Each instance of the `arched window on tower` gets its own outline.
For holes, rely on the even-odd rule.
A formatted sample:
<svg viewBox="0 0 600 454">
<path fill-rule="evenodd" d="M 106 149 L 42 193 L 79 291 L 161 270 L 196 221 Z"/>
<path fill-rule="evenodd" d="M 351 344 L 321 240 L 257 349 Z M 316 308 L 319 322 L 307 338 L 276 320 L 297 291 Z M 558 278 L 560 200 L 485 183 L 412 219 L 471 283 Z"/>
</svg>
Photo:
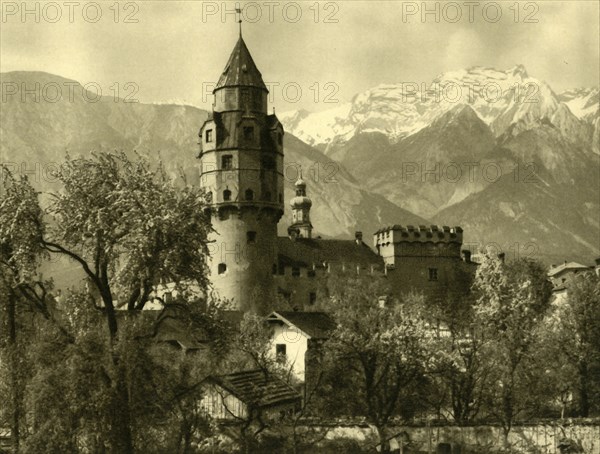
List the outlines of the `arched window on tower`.
<svg viewBox="0 0 600 454">
<path fill-rule="evenodd" d="M 231 191 L 227 189 L 223 191 L 223 200 L 226 201 L 230 201 L 231 199 Z"/>
<path fill-rule="evenodd" d="M 218 266 L 218 274 L 221 275 L 225 273 L 227 269 L 227 267 L 225 263 L 220 263 Z"/>
<path fill-rule="evenodd" d="M 254 198 L 254 194 L 252 190 L 251 189 L 247 189 L 245 192 L 245 200 L 250 201 L 252 201 Z"/>
</svg>

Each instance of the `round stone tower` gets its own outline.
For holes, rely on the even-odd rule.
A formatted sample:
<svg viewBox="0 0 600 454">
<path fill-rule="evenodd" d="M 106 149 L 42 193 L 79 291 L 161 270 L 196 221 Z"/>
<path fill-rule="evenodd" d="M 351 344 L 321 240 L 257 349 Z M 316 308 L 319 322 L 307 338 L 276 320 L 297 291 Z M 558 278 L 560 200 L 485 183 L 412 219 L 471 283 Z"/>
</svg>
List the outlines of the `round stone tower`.
<svg viewBox="0 0 600 454">
<path fill-rule="evenodd" d="M 267 89 L 241 35 L 213 92 L 214 96 L 213 112 L 199 130 L 200 148 L 201 184 L 209 193 L 211 221 L 215 232 L 212 236 L 210 265 L 211 281 L 218 296 L 232 301 L 237 309 L 267 312 L 275 302 L 276 292 L 273 275 L 277 268 L 277 224 L 283 213 L 283 128 L 275 115 L 267 113 Z"/>
</svg>

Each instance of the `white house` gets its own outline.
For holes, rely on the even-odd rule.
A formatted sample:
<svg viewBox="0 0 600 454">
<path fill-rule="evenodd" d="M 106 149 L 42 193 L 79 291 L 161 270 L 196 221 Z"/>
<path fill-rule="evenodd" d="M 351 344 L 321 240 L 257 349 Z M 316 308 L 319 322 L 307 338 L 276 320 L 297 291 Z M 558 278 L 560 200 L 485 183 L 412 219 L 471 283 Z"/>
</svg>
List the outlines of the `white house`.
<svg viewBox="0 0 600 454">
<path fill-rule="evenodd" d="M 305 382 L 307 373 L 307 352 L 311 349 L 315 350 L 319 348 L 323 341 L 327 339 L 330 333 L 335 327 L 333 320 L 325 312 L 274 311 L 267 318 L 268 323 L 273 327 L 272 350 L 272 355 L 291 367 L 294 376 L 301 382 Z"/>
</svg>

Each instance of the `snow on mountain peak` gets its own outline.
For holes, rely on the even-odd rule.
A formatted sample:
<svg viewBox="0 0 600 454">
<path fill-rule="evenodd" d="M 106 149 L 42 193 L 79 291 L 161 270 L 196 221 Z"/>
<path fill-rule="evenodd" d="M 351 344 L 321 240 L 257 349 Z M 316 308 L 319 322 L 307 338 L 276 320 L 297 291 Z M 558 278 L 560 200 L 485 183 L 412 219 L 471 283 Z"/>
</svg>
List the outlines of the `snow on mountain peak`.
<svg viewBox="0 0 600 454">
<path fill-rule="evenodd" d="M 280 116 L 285 129 L 310 144 L 325 147 L 348 140 L 355 135 L 364 132 L 378 132 L 385 135 L 392 142 L 415 133 L 430 124 L 441 115 L 458 105 L 469 105 L 481 120 L 488 124 L 496 135 L 500 135 L 512 124 L 526 118 L 552 118 L 561 101 L 547 84 L 529 76 L 524 66 L 518 64 L 511 68 L 504 70 L 478 66 L 442 73 L 429 83 L 403 82 L 392 84 L 382 84 L 355 95 L 350 103 L 342 104 L 332 109 L 310 114 L 295 112 L 287 112 Z M 569 108 L 578 117 L 589 114 L 596 106 L 589 106 L 590 100 L 599 98 L 597 90 L 565 95 Z"/>
</svg>

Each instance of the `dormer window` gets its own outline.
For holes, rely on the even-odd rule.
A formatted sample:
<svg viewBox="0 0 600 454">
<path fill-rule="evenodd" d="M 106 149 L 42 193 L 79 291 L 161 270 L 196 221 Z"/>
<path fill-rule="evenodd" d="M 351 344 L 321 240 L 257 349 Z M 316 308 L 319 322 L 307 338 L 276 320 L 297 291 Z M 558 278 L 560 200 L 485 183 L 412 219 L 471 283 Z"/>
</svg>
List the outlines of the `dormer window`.
<svg viewBox="0 0 600 454">
<path fill-rule="evenodd" d="M 243 131 L 244 139 L 247 141 L 253 141 L 254 139 L 254 127 L 252 126 L 245 126 L 244 128 L 243 126 Z"/>
<path fill-rule="evenodd" d="M 213 130 L 211 129 L 207 130 L 206 129 L 205 135 L 205 139 L 207 143 L 209 143 L 213 141 Z"/>
</svg>

